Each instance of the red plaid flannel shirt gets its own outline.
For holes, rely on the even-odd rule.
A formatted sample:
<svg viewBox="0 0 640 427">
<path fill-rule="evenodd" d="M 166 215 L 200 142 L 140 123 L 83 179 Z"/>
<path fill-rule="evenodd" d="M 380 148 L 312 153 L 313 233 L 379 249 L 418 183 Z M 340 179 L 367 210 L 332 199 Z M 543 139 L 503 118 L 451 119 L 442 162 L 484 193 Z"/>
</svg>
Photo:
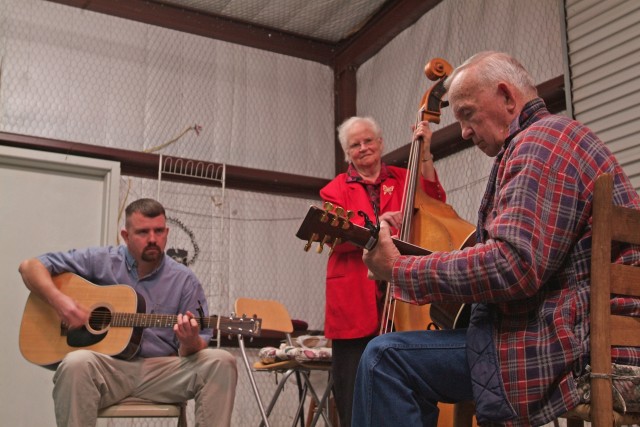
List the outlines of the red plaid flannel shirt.
<svg viewBox="0 0 640 427">
<path fill-rule="evenodd" d="M 550 115 L 541 98 L 530 102 L 510 127 L 510 136 L 496 158 L 479 211 L 478 228 L 479 245 L 450 253 L 439 252 L 425 257 L 401 256 L 394 265 L 395 297 L 421 304 L 440 301 L 485 304 L 492 316 L 491 333 L 506 397 L 519 417 L 504 424 L 517 426 L 545 424 L 579 403 L 574 380 L 588 360 L 589 332 L 588 317 L 589 309 L 591 229 L 591 209 L 595 179 L 603 172 L 614 174 L 614 200 L 616 204 L 640 208 L 639 197 L 611 152 L 587 127 L 565 117 Z M 640 366 L 640 351 L 628 348 L 616 351 L 613 356 L 620 362 Z M 623 298 L 612 301 L 618 311 L 640 313 L 640 302 Z M 639 264 L 640 254 L 637 248 L 620 248 L 619 261 L 628 264 Z M 468 333 L 473 333 L 473 320 Z"/>
</svg>

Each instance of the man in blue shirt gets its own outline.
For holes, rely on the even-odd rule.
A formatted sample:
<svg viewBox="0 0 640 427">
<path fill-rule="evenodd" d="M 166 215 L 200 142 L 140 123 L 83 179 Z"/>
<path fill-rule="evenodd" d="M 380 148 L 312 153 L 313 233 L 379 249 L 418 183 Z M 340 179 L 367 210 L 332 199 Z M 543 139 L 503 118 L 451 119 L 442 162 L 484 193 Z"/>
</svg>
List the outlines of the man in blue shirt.
<svg viewBox="0 0 640 427">
<path fill-rule="evenodd" d="M 57 253 L 50 253 L 23 261 L 19 269 L 26 287 L 54 308 L 62 323 L 71 329 L 80 328 L 87 324 L 90 314 L 88 309 L 60 290 L 51 277 L 66 272 L 74 273 L 97 285 L 127 284 L 145 299 L 147 313 L 176 315 L 176 324 L 172 328 L 144 328 L 139 350 L 132 359 L 126 360 L 84 349 L 69 352 L 60 363 L 54 376 L 54 399 L 57 425 L 67 427 L 96 425 L 97 411 L 130 396 L 163 402 L 175 402 L 195 398 L 196 426 L 212 426 L 229 427 L 231 419 L 237 380 L 236 359 L 227 351 L 207 347 L 213 331 L 200 329 L 196 316 L 207 316 L 207 302 L 202 286 L 191 270 L 164 254 L 168 233 L 165 210 L 161 204 L 151 199 L 140 199 L 127 206 L 125 227 L 120 233 L 126 245 L 115 247 L 100 247 Z"/>
</svg>

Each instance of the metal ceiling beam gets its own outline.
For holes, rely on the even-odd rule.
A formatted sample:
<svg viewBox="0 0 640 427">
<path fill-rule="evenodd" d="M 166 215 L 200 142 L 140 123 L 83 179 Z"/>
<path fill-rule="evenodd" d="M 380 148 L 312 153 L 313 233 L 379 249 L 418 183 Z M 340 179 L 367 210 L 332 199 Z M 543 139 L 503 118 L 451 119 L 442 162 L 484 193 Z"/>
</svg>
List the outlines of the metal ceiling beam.
<svg viewBox="0 0 640 427">
<path fill-rule="evenodd" d="M 31 136 L 4 132 L 0 132 L 0 145 L 93 158 L 115 161 L 120 162 L 122 175 L 157 179 L 160 159 L 159 155 L 155 154 L 73 142 Z M 302 198 L 317 199 L 320 189 L 330 181 L 325 179 L 229 165 L 225 165 L 225 188 Z M 168 181 L 188 183 L 209 186 L 220 186 L 219 183 L 206 178 L 168 174 L 163 174 L 163 180 Z M 215 169 L 221 164 L 211 162 L 171 157 L 182 161 L 185 165 L 191 161 L 203 170 Z"/>
<path fill-rule="evenodd" d="M 300 36 L 275 29 L 184 8 L 170 5 L 150 0 L 47 0 L 51 2 L 79 8 L 85 10 L 109 15 L 183 32 L 300 58 L 317 62 L 327 65 L 332 64 L 336 51 L 336 45 L 331 43 Z"/>
<path fill-rule="evenodd" d="M 51 2 L 118 17 L 183 32 L 309 60 L 332 66 L 339 72 L 350 66 L 359 66 L 373 56 L 392 39 L 441 2 L 441 0 L 390 0 L 356 33 L 344 41 L 333 43 L 298 35 L 280 30 L 190 9 L 152 0 L 47 0 Z"/>
<path fill-rule="evenodd" d="M 333 66 L 336 74 L 340 74 L 344 70 L 350 68 L 357 68 L 373 56 L 395 37 L 439 4 L 442 0 L 398 0 L 388 2 L 354 36 L 341 43 L 338 47 Z M 422 43 L 427 41 L 419 41 Z"/>
</svg>

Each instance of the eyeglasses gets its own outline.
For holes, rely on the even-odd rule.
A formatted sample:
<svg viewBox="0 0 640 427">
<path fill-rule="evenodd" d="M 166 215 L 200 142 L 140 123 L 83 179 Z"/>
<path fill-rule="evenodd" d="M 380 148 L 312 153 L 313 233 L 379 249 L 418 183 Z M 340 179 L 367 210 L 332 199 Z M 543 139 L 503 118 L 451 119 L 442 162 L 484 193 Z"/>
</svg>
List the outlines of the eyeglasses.
<svg viewBox="0 0 640 427">
<path fill-rule="evenodd" d="M 348 150 L 353 151 L 358 150 L 362 148 L 367 148 L 371 146 L 375 141 L 379 140 L 379 138 L 368 138 L 362 141 L 353 143 L 348 145 Z"/>
</svg>

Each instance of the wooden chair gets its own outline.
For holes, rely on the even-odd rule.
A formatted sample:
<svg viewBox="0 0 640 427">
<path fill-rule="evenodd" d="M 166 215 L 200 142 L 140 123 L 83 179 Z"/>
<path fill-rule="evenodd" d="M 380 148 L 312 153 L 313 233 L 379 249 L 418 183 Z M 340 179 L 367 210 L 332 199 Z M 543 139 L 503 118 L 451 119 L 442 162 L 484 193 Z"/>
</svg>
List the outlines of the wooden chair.
<svg viewBox="0 0 640 427">
<path fill-rule="evenodd" d="M 292 423 L 294 427 L 299 421 L 301 427 L 305 427 L 304 420 L 304 406 L 307 394 L 311 396 L 315 406 L 322 409 L 314 412 L 316 413 L 308 426 L 315 426 L 319 419 L 323 418 L 326 426 L 332 427 L 328 409 L 329 398 L 331 393 L 332 381 L 330 374 L 330 363 L 318 362 L 304 363 L 293 360 L 265 364 L 259 361 L 250 364 L 242 335 L 237 335 L 242 356 L 262 419 L 261 426 L 269 427 L 269 416 L 281 395 L 285 385 L 290 378 L 295 378 L 299 393 L 298 406 Z M 235 313 L 240 313 L 250 316 L 256 316 L 262 319 L 261 331 L 278 331 L 284 335 L 287 345 L 293 345 L 292 337 L 293 325 L 291 318 L 285 306 L 278 301 L 243 298 L 238 298 L 235 302 Z M 257 371 L 276 374 L 276 389 L 266 409 L 263 404 L 254 375 Z M 320 394 L 316 392 L 309 378 L 310 371 L 325 371 L 328 376 L 328 382 L 324 393 Z"/>
<path fill-rule="evenodd" d="M 597 427 L 610 426 L 631 425 L 640 423 L 640 414 L 621 414 L 613 410 L 611 346 L 640 346 L 640 319 L 624 316 L 611 315 L 610 306 L 611 294 L 615 294 L 640 297 L 640 267 L 616 264 L 611 262 L 611 242 L 640 244 L 640 211 L 613 205 L 613 177 L 605 173 L 596 180 L 593 207 L 593 226 L 591 272 L 590 318 L 591 338 L 590 345 L 592 374 L 590 379 L 591 401 L 589 405 L 583 404 L 563 416 L 567 421 L 567 427 L 582 426 L 584 421 L 588 421 Z"/>
<path fill-rule="evenodd" d="M 473 401 L 465 401 L 454 404 L 453 415 L 453 427 L 472 427 L 477 425 L 474 419 L 475 411 L 475 405 Z"/>
<path fill-rule="evenodd" d="M 160 403 L 132 397 L 128 397 L 117 403 L 98 411 L 98 418 L 178 418 L 177 423 L 177 427 L 187 427 L 187 417 L 186 412 L 187 402 L 171 403 Z"/>
</svg>

